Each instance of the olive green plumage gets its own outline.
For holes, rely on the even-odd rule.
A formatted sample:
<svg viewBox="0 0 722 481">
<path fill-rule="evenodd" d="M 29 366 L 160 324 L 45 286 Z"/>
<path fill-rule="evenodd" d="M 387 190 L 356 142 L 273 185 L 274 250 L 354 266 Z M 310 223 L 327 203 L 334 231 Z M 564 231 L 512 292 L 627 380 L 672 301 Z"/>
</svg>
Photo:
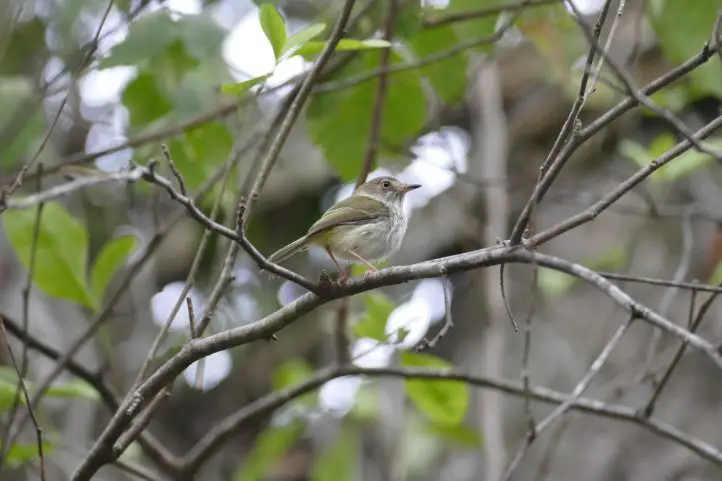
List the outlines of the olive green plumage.
<svg viewBox="0 0 722 481">
<path fill-rule="evenodd" d="M 373 268 L 371 262 L 383 259 L 395 253 L 399 248 L 407 227 L 407 219 L 403 210 L 403 200 L 406 193 L 421 186 L 405 184 L 391 177 L 379 177 L 365 183 L 356 190 L 352 196 L 337 203 L 328 209 L 317 222 L 310 227 L 306 235 L 277 251 L 268 258 L 270 262 L 281 263 L 290 257 L 311 247 L 321 247 L 325 249 L 338 268 L 343 272 L 336 259 L 337 257 L 346 261 L 361 261 Z"/>
</svg>

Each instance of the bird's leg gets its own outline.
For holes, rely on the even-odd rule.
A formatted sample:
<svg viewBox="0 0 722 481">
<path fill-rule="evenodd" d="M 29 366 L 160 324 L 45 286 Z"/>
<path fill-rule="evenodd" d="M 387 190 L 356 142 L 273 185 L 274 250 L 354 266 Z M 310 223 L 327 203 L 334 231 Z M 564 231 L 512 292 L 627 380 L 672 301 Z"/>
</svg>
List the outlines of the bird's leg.
<svg viewBox="0 0 722 481">
<path fill-rule="evenodd" d="M 378 272 L 378 269 L 372 264 L 361 256 L 355 252 L 351 250 L 348 250 L 348 252 L 357 258 L 369 267 L 369 270 L 373 272 Z"/>
<path fill-rule="evenodd" d="M 331 250 L 328 246 L 325 246 L 325 249 L 331 259 L 338 269 L 340 273 L 340 280 L 344 282 L 347 278 L 347 276 L 344 270 L 337 261 Z"/>
</svg>

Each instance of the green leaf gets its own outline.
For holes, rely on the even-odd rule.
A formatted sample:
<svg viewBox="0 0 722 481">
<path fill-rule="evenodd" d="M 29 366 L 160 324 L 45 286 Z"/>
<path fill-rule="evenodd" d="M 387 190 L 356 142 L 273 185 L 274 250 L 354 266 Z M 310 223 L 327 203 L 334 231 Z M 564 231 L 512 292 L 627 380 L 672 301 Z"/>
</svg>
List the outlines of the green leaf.
<svg viewBox="0 0 722 481">
<path fill-rule="evenodd" d="M 338 438 L 319 455 L 311 471 L 310 478 L 311 481 L 350 481 L 356 479 L 355 472 L 356 466 L 358 462 L 359 450 L 359 441 L 360 435 L 357 430 L 350 426 L 344 426 Z"/>
<path fill-rule="evenodd" d="M 15 402 L 18 386 L 16 374 L 13 372 L 16 380 L 0 379 L 0 414 L 11 408 Z M 21 392 L 20 395 L 17 399 L 20 405 L 26 404 L 24 397 Z"/>
<path fill-rule="evenodd" d="M 671 182 L 679 179 L 696 171 L 713 160 L 712 156 L 694 149 L 689 149 L 670 161 L 666 164 L 652 173 L 651 179 L 656 182 Z M 620 141 L 620 151 L 641 168 L 645 167 L 654 160 L 666 152 L 676 144 L 675 138 L 671 134 L 665 133 L 655 138 L 650 144 L 649 148 L 645 149 L 641 144 L 628 140 Z M 722 138 L 714 138 L 701 142 L 705 147 L 718 150 L 722 149 Z"/>
<path fill-rule="evenodd" d="M 343 180 L 348 181 L 355 179 L 362 164 L 369 133 L 378 79 L 373 79 L 345 89 L 313 95 L 307 110 L 308 130 L 311 141 L 321 148 L 327 160 Z M 403 71 L 388 77 L 388 89 L 383 113 L 379 154 L 379 164 L 399 157 L 401 147 L 418 135 L 424 125 L 427 114 L 426 101 L 418 73 L 414 71 Z M 353 60 L 328 80 L 338 80 L 378 69 L 380 52 L 367 52 Z M 390 66 L 402 63 L 401 58 L 392 51 L 390 58 Z"/>
<path fill-rule="evenodd" d="M 307 361 L 301 358 L 295 358 L 287 360 L 275 372 L 272 385 L 274 390 L 281 390 L 298 384 L 309 378 L 313 373 L 313 369 Z"/>
<path fill-rule="evenodd" d="M 29 113 L 24 106 L 32 105 L 34 96 L 32 83 L 28 77 L 19 76 L 15 77 L 0 77 L 0 132 L 8 132 L 6 143 L 3 147 L 0 157 L 0 169 L 7 173 L 19 167 L 19 163 L 28 158 L 34 151 L 45 128 L 45 121 L 43 113 L 38 108 Z M 24 118 L 27 114 L 27 121 L 23 123 L 18 123 L 18 115 Z"/>
<path fill-rule="evenodd" d="M 284 55 L 292 50 L 302 46 L 323 33 L 326 28 L 326 23 L 317 23 L 303 29 L 287 38 L 282 48 L 281 55 Z"/>
<path fill-rule="evenodd" d="M 612 248 L 595 256 L 586 263 L 590 269 L 597 271 L 610 271 L 622 267 L 627 264 L 628 258 L 628 250 L 625 245 L 620 247 Z"/>
<path fill-rule="evenodd" d="M 39 454 L 36 442 L 28 443 L 18 443 L 16 442 L 10 446 L 6 456 L 7 467 L 12 470 L 18 469 L 39 456 Z M 54 448 L 53 444 L 47 441 L 43 441 L 42 444 L 44 458 L 52 452 Z M 0 448 L 2 447 L 2 443 L 0 443 Z"/>
<path fill-rule="evenodd" d="M 108 56 L 100 61 L 99 69 L 107 68 L 120 65 L 136 65 L 147 59 L 164 51 L 177 37 L 177 27 L 164 10 L 160 10 L 141 16 L 130 24 L 128 34 L 124 42 L 114 47 Z"/>
<path fill-rule="evenodd" d="M 432 424 L 427 424 L 424 428 L 428 433 L 454 442 L 462 446 L 473 448 L 481 446 L 481 439 L 475 431 L 462 425 L 452 426 Z"/>
<path fill-rule="evenodd" d="M 303 423 L 296 421 L 287 425 L 279 426 L 270 426 L 256 439 L 255 444 L 250 454 L 247 456 L 242 465 L 233 477 L 233 481 L 262 481 L 267 479 L 267 474 L 281 457 L 300 437 L 303 433 L 305 427 Z"/>
<path fill-rule="evenodd" d="M 41 291 L 50 296 L 77 302 L 94 310 L 98 309 L 98 301 L 87 287 L 88 234 L 84 224 L 70 215 L 66 209 L 56 202 L 48 202 L 44 207 L 38 237 L 33 282 Z M 22 265 L 28 270 L 30 264 L 33 234 L 36 217 L 34 209 L 7 210 L 2 217 L 6 234 Z"/>
<path fill-rule="evenodd" d="M 469 405 L 470 393 L 468 387 L 460 381 L 429 379 L 405 379 L 405 386 L 406 392 L 409 398 L 419 411 L 425 415 L 436 424 L 444 426 L 451 426 L 458 425 L 463 421 Z M 401 365 L 406 366 L 449 369 L 453 367 L 451 363 L 432 355 L 407 352 L 401 352 Z"/>
<path fill-rule="evenodd" d="M 9 77 L 16 76 L 31 81 L 26 76 L 31 77 L 36 73 L 37 63 L 31 59 L 43 59 L 47 54 L 47 46 L 45 41 L 46 25 L 40 17 L 34 15 L 32 20 L 19 23 L 15 23 L 11 14 L 0 14 L 0 30 L 3 34 L 4 50 L 0 63 L 0 75 Z M 5 5 L 9 2 L 4 0 L 0 5 Z M 4 112 L 0 108 L 0 117 Z M 22 4 L 17 0 L 16 5 Z"/>
<path fill-rule="evenodd" d="M 298 385 L 312 376 L 314 371 L 312 367 L 308 362 L 301 358 L 293 358 L 286 361 L 275 371 L 273 379 L 272 386 L 274 391 L 279 391 L 289 387 Z M 314 391 L 303 395 L 294 401 L 304 405 L 311 406 L 315 404 L 318 394 Z"/>
<path fill-rule="evenodd" d="M 182 39 L 186 48 L 197 60 L 202 61 L 210 57 L 219 55 L 221 47 L 226 36 L 224 29 L 216 22 L 208 10 L 195 15 L 185 15 L 177 22 L 176 26 L 180 39 Z"/>
<path fill-rule="evenodd" d="M 558 297 L 567 293 L 579 282 L 577 278 L 556 270 L 545 268 L 539 268 L 537 280 L 537 285 L 543 295 L 549 298 L 553 298 Z"/>
<path fill-rule="evenodd" d="M 391 43 L 382 39 L 368 39 L 364 40 L 348 39 L 341 39 L 336 46 L 335 51 L 353 51 L 372 50 L 391 47 Z M 304 57 L 309 58 L 322 52 L 326 45 L 326 42 L 322 41 L 309 41 L 299 48 L 295 53 Z"/>
<path fill-rule="evenodd" d="M 487 16 L 471 20 L 453 23 L 453 28 L 462 41 L 489 35 L 493 33 L 497 24 L 498 16 Z M 460 13 L 477 10 L 484 5 L 488 6 L 497 5 L 502 2 L 498 0 L 450 0 L 448 6 L 443 10 L 443 14 Z M 474 51 L 485 51 L 490 50 L 494 44 L 489 42 L 471 50 Z"/>
<path fill-rule="evenodd" d="M 47 392 L 47 396 L 57 398 L 78 398 L 96 401 L 100 399 L 98 392 L 89 384 L 83 380 L 78 378 L 71 378 L 66 381 L 56 384 L 50 387 Z"/>
<path fill-rule="evenodd" d="M 226 160 L 231 148 L 233 140 L 231 134 L 225 126 L 217 122 L 210 122 L 192 130 L 186 131 L 183 137 L 174 140 L 169 143 L 169 148 L 172 156 L 186 183 L 186 187 L 194 192 L 211 173 Z"/>
<path fill-rule="evenodd" d="M 457 104 L 461 102 L 467 86 L 467 52 L 462 52 L 422 67 L 417 71 L 423 76 L 428 78 L 432 86 L 443 101 L 452 104 Z M 417 58 L 421 59 L 449 49 L 459 44 L 459 39 L 452 27 L 441 27 L 422 31 L 408 39 L 409 46 Z"/>
<path fill-rule="evenodd" d="M 274 6 L 269 4 L 263 4 L 260 8 L 259 17 L 261 26 L 273 49 L 276 60 L 280 59 L 287 36 L 285 22 Z"/>
<path fill-rule="evenodd" d="M 156 85 L 161 85 L 168 91 L 185 78 L 185 76 L 199 66 L 199 61 L 189 53 L 185 44 L 179 40 L 175 40 L 162 52 L 152 58 L 153 66 L 151 72 L 156 81 Z"/>
<path fill-rule="evenodd" d="M 682 63 L 698 53 L 709 39 L 719 12 L 720 4 L 719 0 L 698 0 L 694 2 L 694 8 L 690 8 L 690 3 L 684 0 L 666 0 L 662 8 L 650 11 L 651 22 L 661 45 L 663 53 L 674 62 Z M 722 98 L 722 83 L 718 62 L 708 62 L 692 71 L 689 76 L 695 89 L 700 96 L 710 94 Z"/>
<path fill-rule="evenodd" d="M 247 80 L 241 82 L 229 84 L 223 84 L 221 88 L 222 92 L 234 95 L 240 97 L 249 91 L 252 87 L 261 83 L 271 76 L 271 74 L 267 74 Z"/>
<path fill-rule="evenodd" d="M 102 299 L 108 284 L 119 267 L 125 262 L 137 245 L 137 239 L 129 235 L 118 237 L 107 242 L 96 258 L 91 273 L 91 282 L 92 290 L 97 299 Z"/>
<path fill-rule="evenodd" d="M 141 73 L 127 86 L 122 95 L 122 102 L 128 108 L 132 126 L 145 126 L 153 121 L 162 117 L 171 111 L 172 105 L 163 94 L 158 87 L 155 76 L 150 73 Z"/>
<path fill-rule="evenodd" d="M 653 159 L 648 153 L 647 149 L 640 143 L 627 139 L 623 139 L 619 145 L 620 153 L 628 158 L 636 165 L 640 168 L 646 167 Z"/>
<path fill-rule="evenodd" d="M 372 292 L 363 296 L 366 310 L 361 318 L 353 324 L 353 331 L 357 337 L 367 337 L 382 342 L 387 341 L 387 336 L 385 331 L 387 319 L 395 307 L 392 301 L 386 295 L 376 292 Z"/>
<path fill-rule="evenodd" d="M 673 159 L 659 170 L 663 179 L 669 182 L 675 181 L 700 169 L 714 160 L 713 156 L 696 150 L 693 148 L 686 151 L 679 156 Z M 716 138 L 701 142 L 703 146 L 718 151 L 722 150 L 722 138 Z"/>
<path fill-rule="evenodd" d="M 422 59 L 457 46 L 460 41 L 460 37 L 453 24 L 449 26 L 430 28 L 424 28 L 422 23 L 423 11 L 420 3 L 416 2 L 400 11 L 397 23 L 397 35 L 401 36 L 416 59 Z M 468 82 L 467 69 L 468 54 L 465 50 L 458 54 L 416 69 L 420 75 L 427 78 L 442 101 L 452 104 L 457 104 L 461 101 Z M 447 10 L 437 10 L 443 12 Z"/>
</svg>

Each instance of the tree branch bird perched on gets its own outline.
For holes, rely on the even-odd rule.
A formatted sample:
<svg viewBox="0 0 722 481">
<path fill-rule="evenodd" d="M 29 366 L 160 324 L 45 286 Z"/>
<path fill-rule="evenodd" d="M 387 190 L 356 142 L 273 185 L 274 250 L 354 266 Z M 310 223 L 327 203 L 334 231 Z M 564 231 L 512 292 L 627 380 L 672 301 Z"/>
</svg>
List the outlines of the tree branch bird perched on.
<svg viewBox="0 0 722 481">
<path fill-rule="evenodd" d="M 337 259 L 353 262 L 359 261 L 369 266 L 371 271 L 378 271 L 372 262 L 388 258 L 399 249 L 407 228 L 408 220 L 403 209 L 403 201 L 406 193 L 422 186 L 417 184 L 406 184 L 392 177 L 386 176 L 370 180 L 358 187 L 350 197 L 337 203 L 328 209 L 317 222 L 310 227 L 307 234 L 274 253 L 267 259 L 271 262 L 280 263 L 298 253 L 313 247 L 323 247 L 340 272 L 341 280 L 348 278 Z"/>
</svg>

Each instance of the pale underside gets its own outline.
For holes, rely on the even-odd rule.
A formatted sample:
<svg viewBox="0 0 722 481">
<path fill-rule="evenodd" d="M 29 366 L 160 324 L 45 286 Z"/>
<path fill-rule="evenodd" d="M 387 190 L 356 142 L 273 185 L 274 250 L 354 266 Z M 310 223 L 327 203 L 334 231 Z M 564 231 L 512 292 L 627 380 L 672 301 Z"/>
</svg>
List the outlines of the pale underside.
<svg viewBox="0 0 722 481">
<path fill-rule="evenodd" d="M 330 249 L 338 260 L 358 262 L 360 257 L 369 262 L 384 260 L 398 251 L 406 230 L 407 221 L 400 207 L 371 198 L 360 198 L 356 197 L 353 207 L 349 207 L 348 201 L 342 201 L 327 212 L 322 219 L 309 229 L 309 244 Z"/>
</svg>

